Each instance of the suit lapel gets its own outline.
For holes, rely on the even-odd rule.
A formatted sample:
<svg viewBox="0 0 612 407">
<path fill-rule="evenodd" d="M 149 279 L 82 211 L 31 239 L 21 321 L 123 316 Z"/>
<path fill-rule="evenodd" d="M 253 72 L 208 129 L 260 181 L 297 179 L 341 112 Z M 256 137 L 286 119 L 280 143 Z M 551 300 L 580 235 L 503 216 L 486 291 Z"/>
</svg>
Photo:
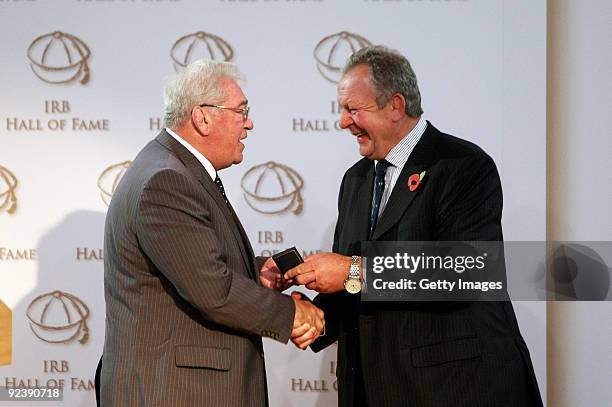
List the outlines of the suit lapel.
<svg viewBox="0 0 612 407">
<path fill-rule="evenodd" d="M 413 174 L 419 174 L 430 166 L 433 161 L 435 152 L 434 145 L 434 140 L 436 129 L 427 121 L 427 126 L 423 135 L 410 155 L 408 160 L 403 168 L 391 194 L 384 210 L 379 219 L 371 240 L 376 240 L 397 223 L 422 189 L 422 186 L 413 191 L 408 188 L 408 179 Z M 427 175 L 423 180 L 424 183 L 428 181 Z"/>
<path fill-rule="evenodd" d="M 193 177 L 197 179 L 222 212 L 228 223 L 231 231 L 235 238 L 239 243 L 240 252 L 247 269 L 250 277 L 259 282 L 255 272 L 255 264 L 254 255 L 248 238 L 237 216 L 229 204 L 228 206 L 218 188 L 206 170 L 195 156 L 164 130 L 157 136 L 156 140 L 175 154 L 187 168 Z"/>
<path fill-rule="evenodd" d="M 355 180 L 356 184 L 356 193 L 354 201 L 349 204 L 356 206 L 354 219 L 359 220 L 359 222 L 356 227 L 356 232 L 355 241 L 359 242 L 368 240 L 369 230 L 369 221 L 372 208 L 374 172 L 374 162 L 370 160 L 367 160 L 367 164 L 364 169 L 365 171 L 360 174 Z"/>
<path fill-rule="evenodd" d="M 257 272 L 258 268 L 256 264 L 255 256 L 251 245 L 247 235 L 237 215 L 231 205 L 226 205 L 230 210 L 233 218 L 236 224 L 238 232 L 242 239 L 243 245 L 246 251 L 246 258 L 243 251 L 243 258 L 246 262 L 249 274 L 256 282 L 260 283 Z M 249 260 L 251 264 L 248 264 Z"/>
</svg>

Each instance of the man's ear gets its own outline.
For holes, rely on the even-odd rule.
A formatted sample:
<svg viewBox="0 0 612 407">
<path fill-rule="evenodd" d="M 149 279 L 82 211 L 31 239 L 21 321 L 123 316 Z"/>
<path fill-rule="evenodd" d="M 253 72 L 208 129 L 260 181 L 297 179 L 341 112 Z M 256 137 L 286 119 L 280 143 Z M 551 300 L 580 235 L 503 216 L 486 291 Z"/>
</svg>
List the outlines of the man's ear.
<svg viewBox="0 0 612 407">
<path fill-rule="evenodd" d="M 405 115 L 406 103 L 404 96 L 399 93 L 395 93 L 391 98 L 392 116 L 392 121 L 399 121 Z"/>
<path fill-rule="evenodd" d="M 199 106 L 195 106 L 192 110 L 191 115 L 191 120 L 194 127 L 198 132 L 201 136 L 207 136 L 210 134 L 212 122 L 212 117 L 211 113 L 207 110 Z"/>
</svg>

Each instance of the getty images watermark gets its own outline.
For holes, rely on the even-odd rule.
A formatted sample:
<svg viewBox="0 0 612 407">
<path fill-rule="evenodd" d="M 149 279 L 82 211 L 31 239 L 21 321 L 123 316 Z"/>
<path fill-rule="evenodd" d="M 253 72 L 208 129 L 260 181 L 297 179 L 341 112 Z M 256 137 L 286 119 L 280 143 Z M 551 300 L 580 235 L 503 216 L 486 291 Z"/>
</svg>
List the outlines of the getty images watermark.
<svg viewBox="0 0 612 407">
<path fill-rule="evenodd" d="M 612 262 L 612 242 L 511 242 L 363 242 L 361 246 L 365 284 L 361 300 L 368 301 L 544 301 L 568 300 L 581 301 L 602 301 L 610 299 L 610 268 L 606 265 Z"/>
</svg>

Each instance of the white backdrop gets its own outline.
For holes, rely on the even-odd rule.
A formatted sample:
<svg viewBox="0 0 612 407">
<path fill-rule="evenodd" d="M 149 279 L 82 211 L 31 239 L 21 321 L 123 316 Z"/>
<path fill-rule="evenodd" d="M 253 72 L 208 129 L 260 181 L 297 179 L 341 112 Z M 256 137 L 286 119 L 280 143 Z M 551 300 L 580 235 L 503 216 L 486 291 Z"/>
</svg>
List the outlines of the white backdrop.
<svg viewBox="0 0 612 407">
<path fill-rule="evenodd" d="M 249 78 L 245 88 L 256 127 L 246 141 L 245 162 L 221 173 L 229 197 L 242 220 L 257 253 L 266 254 L 295 245 L 306 253 L 330 249 L 336 214 L 337 191 L 343 172 L 359 158 L 354 138 L 335 129 L 335 72 L 353 48 L 367 41 L 397 48 L 410 59 L 419 81 L 426 118 L 443 131 L 476 142 L 494 158 L 500 170 L 505 195 L 504 230 L 506 240 L 545 240 L 545 173 L 546 1 L 463 0 L 379 1 L 338 0 L 304 1 L 187 1 L 99 1 L 41 0 L 37 1 L 0 1 L 1 50 L 5 60 L 0 68 L 0 298 L 12 311 L 12 360 L 0 367 L 0 386 L 23 380 L 25 384 L 65 384 L 65 406 L 93 405 L 93 372 L 103 346 L 104 324 L 102 232 L 107 200 L 124 166 L 159 129 L 162 106 L 162 85 L 179 61 L 230 56 Z M 266 356 L 271 406 L 335 406 L 335 347 L 318 355 L 266 340 Z M 546 386 L 545 308 L 541 303 L 517 303 L 519 322 L 532 354 L 542 392 Z M 282 197 L 270 204 L 258 198 L 268 196 Z"/>
</svg>

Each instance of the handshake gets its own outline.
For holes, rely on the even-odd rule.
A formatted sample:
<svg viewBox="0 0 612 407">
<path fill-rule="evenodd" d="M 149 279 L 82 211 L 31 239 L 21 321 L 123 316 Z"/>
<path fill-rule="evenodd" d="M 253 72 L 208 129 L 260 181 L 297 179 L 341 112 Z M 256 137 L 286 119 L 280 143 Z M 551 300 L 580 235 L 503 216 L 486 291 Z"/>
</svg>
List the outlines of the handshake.
<svg viewBox="0 0 612 407">
<path fill-rule="evenodd" d="M 333 253 L 319 253 L 307 257 L 303 263 L 289 270 L 283 275 L 271 257 L 266 261 L 260 271 L 260 281 L 264 286 L 281 292 L 294 285 L 304 285 L 308 288 L 323 293 L 331 293 L 344 290 L 344 283 L 347 277 L 350 266 L 350 257 L 340 255 Z M 325 324 L 323 311 L 318 308 L 299 292 L 292 292 L 291 296 L 295 304 L 295 316 L 291 339 L 294 344 L 301 349 L 305 349 L 324 333 Z"/>
<path fill-rule="evenodd" d="M 299 292 L 295 291 L 290 294 L 295 304 L 295 312 L 293 328 L 291 335 L 291 341 L 298 347 L 303 350 L 307 348 L 312 343 L 320 336 L 324 333 L 325 325 L 324 312 L 313 304 Z"/>
</svg>

